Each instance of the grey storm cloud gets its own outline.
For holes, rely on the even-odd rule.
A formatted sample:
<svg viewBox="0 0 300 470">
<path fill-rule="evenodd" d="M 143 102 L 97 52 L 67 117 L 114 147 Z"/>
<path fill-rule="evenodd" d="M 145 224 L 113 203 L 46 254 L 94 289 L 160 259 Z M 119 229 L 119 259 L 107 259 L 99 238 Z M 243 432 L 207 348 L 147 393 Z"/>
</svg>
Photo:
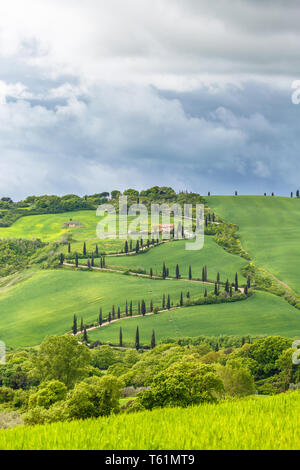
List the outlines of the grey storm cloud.
<svg viewBox="0 0 300 470">
<path fill-rule="evenodd" d="M 219 0 L 214 2 L 203 0 L 127 0 L 96 1 L 58 0 L 12 0 L 0 6 L 0 194 L 19 198 L 31 194 L 72 192 L 82 194 L 133 186 L 139 188 L 156 184 L 167 184 L 179 189 L 189 189 L 202 192 L 229 193 L 236 189 L 250 193 L 273 191 L 284 193 L 300 186 L 299 131 L 300 107 L 291 103 L 291 82 L 300 78 L 299 52 L 300 34 L 297 23 L 300 7 L 297 1 L 261 0 Z"/>
</svg>

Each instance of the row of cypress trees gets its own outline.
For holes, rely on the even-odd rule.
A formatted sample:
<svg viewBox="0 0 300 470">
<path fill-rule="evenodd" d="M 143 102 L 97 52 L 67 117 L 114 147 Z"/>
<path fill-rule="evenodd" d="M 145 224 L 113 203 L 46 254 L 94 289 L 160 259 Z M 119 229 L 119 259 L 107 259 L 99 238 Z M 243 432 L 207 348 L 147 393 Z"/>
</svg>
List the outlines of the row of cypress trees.
<svg viewBox="0 0 300 470">
<path fill-rule="evenodd" d="M 80 328 L 82 333 L 83 333 L 83 342 L 88 343 L 89 343 L 89 341 L 86 326 L 83 325 L 83 319 L 81 319 L 81 324 Z M 139 350 L 141 346 L 140 347 L 140 342 L 139 327 L 137 327 L 135 339 L 135 346 L 136 350 Z M 78 332 L 77 323 L 77 319 L 76 315 L 74 315 L 73 324 L 73 333 L 75 336 Z M 154 329 L 152 332 L 151 341 L 151 349 L 154 349 L 156 345 L 155 333 Z M 123 332 L 122 327 L 120 327 L 119 338 L 119 346 L 123 348 Z"/>
</svg>

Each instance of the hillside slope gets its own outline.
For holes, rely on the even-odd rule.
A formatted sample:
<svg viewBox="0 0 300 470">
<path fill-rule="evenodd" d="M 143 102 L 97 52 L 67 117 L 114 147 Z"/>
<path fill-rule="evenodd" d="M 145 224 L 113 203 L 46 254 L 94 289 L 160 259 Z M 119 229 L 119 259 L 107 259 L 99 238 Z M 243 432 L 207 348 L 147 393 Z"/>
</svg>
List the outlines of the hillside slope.
<svg viewBox="0 0 300 470">
<path fill-rule="evenodd" d="M 255 196 L 212 196 L 207 198 L 208 205 L 222 218 L 239 226 L 239 234 L 244 249 L 249 252 L 255 264 L 265 268 L 300 294 L 300 199 L 291 198 Z"/>
</svg>

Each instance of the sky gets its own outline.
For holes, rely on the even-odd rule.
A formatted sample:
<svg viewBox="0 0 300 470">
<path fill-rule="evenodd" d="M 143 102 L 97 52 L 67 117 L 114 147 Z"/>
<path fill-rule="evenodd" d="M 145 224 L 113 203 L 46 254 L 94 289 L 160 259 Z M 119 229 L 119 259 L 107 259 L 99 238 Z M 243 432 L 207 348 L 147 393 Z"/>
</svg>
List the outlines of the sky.
<svg viewBox="0 0 300 470">
<path fill-rule="evenodd" d="M 29 195 L 76 193 L 81 195 L 128 188 L 142 189 L 157 185 L 171 186 L 175 189 L 216 194 L 261 194 L 265 192 L 286 195 L 300 188 L 300 103 L 300 2 L 295 0 L 64 0 L 11 0 L 0 4 L 0 197 L 7 196 L 19 201 Z"/>
</svg>

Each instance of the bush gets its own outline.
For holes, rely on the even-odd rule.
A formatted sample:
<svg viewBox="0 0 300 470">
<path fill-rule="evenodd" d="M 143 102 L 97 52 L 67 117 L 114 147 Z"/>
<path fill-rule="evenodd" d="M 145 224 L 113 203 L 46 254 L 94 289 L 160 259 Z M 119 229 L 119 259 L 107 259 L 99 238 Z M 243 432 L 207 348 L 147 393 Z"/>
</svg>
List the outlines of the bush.
<svg viewBox="0 0 300 470">
<path fill-rule="evenodd" d="M 106 416 L 113 412 L 119 411 L 119 401 L 123 384 L 120 380 L 115 377 L 110 375 L 107 375 L 101 378 L 93 377 L 77 384 L 73 390 L 69 392 L 67 399 L 66 406 L 69 417 L 73 419 L 84 419 L 93 417 Z"/>
<path fill-rule="evenodd" d="M 150 409 L 155 407 L 176 406 L 184 407 L 198 404 L 206 402 L 213 402 L 217 401 L 217 396 L 224 390 L 223 381 L 216 375 L 214 367 L 203 364 L 187 357 L 156 375 L 153 381 L 150 389 L 138 395 L 139 400 L 145 408 Z"/>
<path fill-rule="evenodd" d="M 67 388 L 64 383 L 54 380 L 49 382 L 45 382 L 40 385 L 37 391 L 30 394 L 29 401 L 29 405 L 28 403 L 29 408 L 40 407 L 48 409 L 52 405 L 57 402 L 65 399 L 67 392 Z"/>
</svg>

